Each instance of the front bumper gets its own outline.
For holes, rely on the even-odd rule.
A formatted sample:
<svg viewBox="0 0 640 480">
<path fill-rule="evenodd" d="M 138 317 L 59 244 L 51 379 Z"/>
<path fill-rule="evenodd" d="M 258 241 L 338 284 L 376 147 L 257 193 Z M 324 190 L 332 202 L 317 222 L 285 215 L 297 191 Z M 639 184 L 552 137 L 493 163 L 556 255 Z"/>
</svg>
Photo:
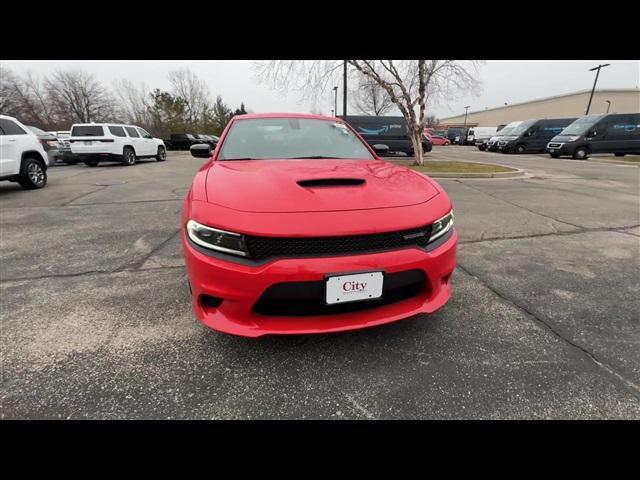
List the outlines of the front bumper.
<svg viewBox="0 0 640 480">
<path fill-rule="evenodd" d="M 195 315 L 206 326 L 219 331 L 240 336 L 255 337 L 270 334 L 302 334 L 336 332 L 375 326 L 392 322 L 421 313 L 430 313 L 442 307 L 451 296 L 451 275 L 456 265 L 457 234 L 454 229 L 446 240 L 431 251 L 413 248 L 392 251 L 334 257 L 323 257 L 279 259 L 257 266 L 233 262 L 210 256 L 195 248 L 183 230 L 182 240 L 192 295 L 192 304 Z M 369 308 L 363 303 L 364 308 L 353 312 L 325 315 L 291 316 L 257 314 L 254 307 L 268 289 L 275 284 L 291 282 L 313 282 L 324 281 L 326 274 L 384 271 L 387 275 L 411 270 L 421 270 L 424 274 L 424 284 L 417 294 L 393 303 Z M 219 305 L 213 307 L 203 295 L 223 299 Z"/>
<path fill-rule="evenodd" d="M 547 146 L 545 151 L 550 154 L 557 155 L 572 155 L 574 149 L 569 149 L 567 143 L 557 142 L 548 142 Z"/>
<path fill-rule="evenodd" d="M 507 153 L 511 151 L 512 146 L 511 142 L 504 141 L 500 141 L 496 143 L 497 147 L 497 151 L 504 152 L 502 153 Z"/>
</svg>

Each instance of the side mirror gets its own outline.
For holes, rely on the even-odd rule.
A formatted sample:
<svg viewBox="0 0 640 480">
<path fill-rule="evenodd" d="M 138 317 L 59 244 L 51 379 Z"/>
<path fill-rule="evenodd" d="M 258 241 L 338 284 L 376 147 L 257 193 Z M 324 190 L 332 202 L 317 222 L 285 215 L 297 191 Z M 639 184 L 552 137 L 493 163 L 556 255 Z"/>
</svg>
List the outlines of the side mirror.
<svg viewBox="0 0 640 480">
<path fill-rule="evenodd" d="M 372 146 L 374 150 L 377 156 L 384 156 L 388 154 L 389 150 L 389 146 L 382 144 L 376 144 Z"/>
<path fill-rule="evenodd" d="M 190 152 L 193 157 L 206 158 L 210 157 L 212 152 L 210 145 L 206 144 L 195 144 L 190 147 Z"/>
</svg>

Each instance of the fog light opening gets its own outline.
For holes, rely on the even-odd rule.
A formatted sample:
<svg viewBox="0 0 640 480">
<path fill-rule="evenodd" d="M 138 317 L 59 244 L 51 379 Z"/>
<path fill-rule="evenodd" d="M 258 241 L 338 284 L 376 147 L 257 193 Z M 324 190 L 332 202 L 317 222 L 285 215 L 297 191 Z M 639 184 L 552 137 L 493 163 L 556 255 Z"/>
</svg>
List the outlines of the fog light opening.
<svg viewBox="0 0 640 480">
<path fill-rule="evenodd" d="M 203 307 L 208 308 L 216 308 L 220 306 L 223 300 L 223 299 L 218 297 L 207 295 L 201 295 L 200 298 L 200 302 Z"/>
<path fill-rule="evenodd" d="M 453 272 L 450 272 L 450 273 L 446 275 L 441 278 L 441 283 L 444 285 L 450 284 L 449 283 Z"/>
</svg>

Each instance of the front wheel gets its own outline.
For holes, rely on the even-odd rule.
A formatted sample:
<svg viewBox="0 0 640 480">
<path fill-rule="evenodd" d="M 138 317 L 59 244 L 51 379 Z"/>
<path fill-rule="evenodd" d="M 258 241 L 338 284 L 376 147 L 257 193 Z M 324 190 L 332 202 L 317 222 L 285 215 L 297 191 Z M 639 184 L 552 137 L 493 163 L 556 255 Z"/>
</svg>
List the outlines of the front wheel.
<svg viewBox="0 0 640 480">
<path fill-rule="evenodd" d="M 165 161 L 166 159 L 166 151 L 164 147 L 160 146 L 159 145 L 156 157 L 157 162 L 158 161 Z"/>
<path fill-rule="evenodd" d="M 560 157 L 560 155 L 558 154 L 550 154 L 551 158 L 552 158 L 556 159 Z"/>
<path fill-rule="evenodd" d="M 526 148 L 525 145 L 524 145 L 521 144 L 516 146 L 515 151 L 517 154 L 521 154 L 525 153 Z"/>
<path fill-rule="evenodd" d="M 579 147 L 574 151 L 573 156 L 574 159 L 582 160 L 587 159 L 589 154 L 588 150 L 584 147 Z"/>
<path fill-rule="evenodd" d="M 132 148 L 128 147 L 125 147 L 123 151 L 123 163 L 125 166 L 129 166 L 134 165 L 136 161 L 136 157 L 135 153 Z"/>
<path fill-rule="evenodd" d="M 30 157 L 25 159 L 22 163 L 18 180 L 18 182 L 24 189 L 38 189 L 43 187 L 46 185 L 47 179 L 46 169 L 40 160 L 36 158 Z"/>
<path fill-rule="evenodd" d="M 615 153 L 615 156 L 618 157 L 624 157 L 625 155 L 625 153 Z"/>
<path fill-rule="evenodd" d="M 97 166 L 99 162 L 96 160 L 87 160 L 84 162 L 87 166 L 92 167 L 93 167 Z"/>
<path fill-rule="evenodd" d="M 478 149 L 481 151 L 485 151 L 486 149 L 486 145 L 484 144 L 482 144 L 478 146 Z"/>
</svg>

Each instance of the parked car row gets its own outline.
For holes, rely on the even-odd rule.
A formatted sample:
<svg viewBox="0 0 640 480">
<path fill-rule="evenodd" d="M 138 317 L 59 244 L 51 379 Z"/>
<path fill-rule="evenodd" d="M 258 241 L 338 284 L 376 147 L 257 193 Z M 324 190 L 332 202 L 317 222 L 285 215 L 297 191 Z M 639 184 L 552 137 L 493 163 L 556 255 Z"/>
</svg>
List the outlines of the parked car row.
<svg viewBox="0 0 640 480">
<path fill-rule="evenodd" d="M 189 150 L 192 145 L 201 144 L 208 144 L 214 149 L 220 138 L 214 135 L 203 134 L 175 133 L 170 135 L 170 138 L 164 140 L 167 149 L 172 150 Z"/>
<path fill-rule="evenodd" d="M 162 140 L 154 137 L 142 128 L 134 125 L 114 124 L 73 124 L 68 138 L 65 132 L 47 132 L 32 126 L 23 125 L 17 118 L 0 115 L 0 180 L 6 180 L 20 183 L 24 188 L 32 189 L 45 187 L 47 180 L 47 168 L 59 160 L 72 164 L 82 161 L 88 166 L 93 167 L 104 161 L 118 162 L 128 166 L 135 164 L 139 158 L 154 158 L 158 161 L 166 161 L 166 147 Z"/>
<path fill-rule="evenodd" d="M 381 150 L 375 146 L 387 148 L 387 155 L 402 153 L 410 156 L 414 156 L 414 149 L 409 132 L 406 121 L 402 116 L 346 116 L 341 118 L 351 125 L 364 139 L 367 143 L 378 150 Z M 429 153 L 432 149 L 432 142 L 428 136 L 424 134 L 422 143 L 423 151 Z"/>
<path fill-rule="evenodd" d="M 485 143 L 475 143 L 480 150 L 497 151 L 504 153 L 549 153 L 551 157 L 570 156 L 576 159 L 586 159 L 590 154 L 603 153 L 612 153 L 619 157 L 627 154 L 640 153 L 640 113 L 614 114 L 589 115 L 578 118 L 538 119 L 511 122 L 501 130 L 499 135 L 494 135 Z"/>
</svg>

